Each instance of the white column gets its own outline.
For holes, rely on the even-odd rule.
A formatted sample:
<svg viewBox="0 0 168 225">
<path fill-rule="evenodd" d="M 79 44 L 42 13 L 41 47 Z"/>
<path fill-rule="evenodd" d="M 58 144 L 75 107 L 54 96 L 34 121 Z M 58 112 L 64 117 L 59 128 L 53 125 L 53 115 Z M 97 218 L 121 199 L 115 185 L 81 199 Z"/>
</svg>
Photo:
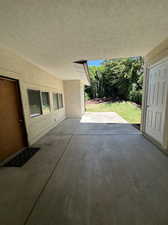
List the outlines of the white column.
<svg viewBox="0 0 168 225">
<path fill-rule="evenodd" d="M 64 81 L 64 87 L 65 103 L 66 117 L 71 118 L 80 118 L 83 114 L 85 112 L 84 103 L 84 84 L 79 80 L 68 80 Z"/>
</svg>

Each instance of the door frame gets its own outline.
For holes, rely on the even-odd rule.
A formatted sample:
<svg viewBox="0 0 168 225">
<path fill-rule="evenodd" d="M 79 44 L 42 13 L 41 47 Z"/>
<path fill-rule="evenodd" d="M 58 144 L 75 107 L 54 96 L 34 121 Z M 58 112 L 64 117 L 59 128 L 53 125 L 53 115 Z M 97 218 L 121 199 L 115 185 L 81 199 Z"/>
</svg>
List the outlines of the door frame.
<svg viewBox="0 0 168 225">
<path fill-rule="evenodd" d="M 142 104 L 142 108 L 141 123 L 141 129 L 142 133 L 145 133 L 146 123 L 146 117 L 147 103 L 148 91 L 149 77 L 150 63 L 149 65 L 146 61 L 144 64 L 144 76 L 143 89 Z"/>
<path fill-rule="evenodd" d="M 17 83 L 16 84 L 18 92 L 18 99 L 20 103 L 21 108 L 20 111 L 21 114 L 23 119 L 23 126 L 22 124 L 23 128 L 24 136 L 26 146 L 29 147 L 28 135 L 26 127 L 25 118 L 23 107 L 22 99 L 21 96 L 20 81 L 17 79 L 5 76 L 0 74 L 0 78 L 13 81 Z M 12 156 L 17 154 L 19 152 L 23 150 L 23 149 L 18 150 L 16 153 L 15 153 L 8 157 L 11 158 L 12 158 Z M 5 162 L 7 159 L 9 158 L 5 159 Z"/>
</svg>

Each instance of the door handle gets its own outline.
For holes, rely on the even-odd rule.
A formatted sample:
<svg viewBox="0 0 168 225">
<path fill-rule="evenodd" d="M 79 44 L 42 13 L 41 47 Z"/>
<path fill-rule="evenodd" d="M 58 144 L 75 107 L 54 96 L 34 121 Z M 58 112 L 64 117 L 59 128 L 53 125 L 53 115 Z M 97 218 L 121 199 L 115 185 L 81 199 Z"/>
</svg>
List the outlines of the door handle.
<svg viewBox="0 0 168 225">
<path fill-rule="evenodd" d="M 20 123 L 22 123 L 24 121 L 20 119 L 19 122 Z"/>
</svg>

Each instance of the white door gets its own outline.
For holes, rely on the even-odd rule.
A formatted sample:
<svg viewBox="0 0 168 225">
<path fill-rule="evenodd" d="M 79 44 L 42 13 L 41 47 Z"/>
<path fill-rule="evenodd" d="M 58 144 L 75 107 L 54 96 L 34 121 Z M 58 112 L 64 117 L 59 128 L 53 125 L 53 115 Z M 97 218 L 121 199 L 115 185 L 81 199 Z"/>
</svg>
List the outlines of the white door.
<svg viewBox="0 0 168 225">
<path fill-rule="evenodd" d="M 153 66 L 149 69 L 149 79 L 148 86 L 147 107 L 146 124 L 145 131 L 146 133 L 157 141 L 163 146 L 165 145 L 165 124 L 166 104 L 167 100 L 168 80 L 168 59 L 167 61 L 161 62 L 160 63 Z"/>
</svg>

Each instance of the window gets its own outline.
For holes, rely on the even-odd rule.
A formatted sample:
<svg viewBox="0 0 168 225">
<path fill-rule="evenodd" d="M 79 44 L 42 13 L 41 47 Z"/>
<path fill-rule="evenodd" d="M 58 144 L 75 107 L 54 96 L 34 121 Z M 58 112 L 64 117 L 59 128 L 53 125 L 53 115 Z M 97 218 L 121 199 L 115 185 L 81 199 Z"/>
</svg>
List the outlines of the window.
<svg viewBox="0 0 168 225">
<path fill-rule="evenodd" d="M 38 116 L 42 114 L 41 101 L 40 95 L 40 91 L 34 90 L 28 90 L 28 96 L 30 109 L 30 113 L 31 117 L 33 117 Z"/>
<path fill-rule="evenodd" d="M 58 98 L 58 94 L 53 93 L 53 104 L 54 110 L 55 110 L 59 109 Z"/>
<path fill-rule="evenodd" d="M 60 94 L 61 102 L 61 108 L 63 108 L 63 96 L 64 95 Z"/>
<path fill-rule="evenodd" d="M 49 93 L 47 92 L 41 92 L 38 90 L 34 90 L 28 89 L 28 97 L 29 101 L 30 113 L 31 117 L 33 117 L 38 116 L 42 114 L 46 114 L 50 112 L 50 104 Z"/>
<path fill-rule="evenodd" d="M 58 94 L 59 105 L 59 109 L 62 108 L 63 108 L 63 95 L 62 94 Z"/>
<path fill-rule="evenodd" d="M 55 110 L 63 108 L 63 95 L 59 93 L 55 93 L 57 94 L 53 93 L 53 102 L 54 110 Z"/>
<path fill-rule="evenodd" d="M 46 114 L 50 112 L 50 106 L 49 93 L 47 92 L 41 92 L 42 106 L 43 114 Z"/>
</svg>

